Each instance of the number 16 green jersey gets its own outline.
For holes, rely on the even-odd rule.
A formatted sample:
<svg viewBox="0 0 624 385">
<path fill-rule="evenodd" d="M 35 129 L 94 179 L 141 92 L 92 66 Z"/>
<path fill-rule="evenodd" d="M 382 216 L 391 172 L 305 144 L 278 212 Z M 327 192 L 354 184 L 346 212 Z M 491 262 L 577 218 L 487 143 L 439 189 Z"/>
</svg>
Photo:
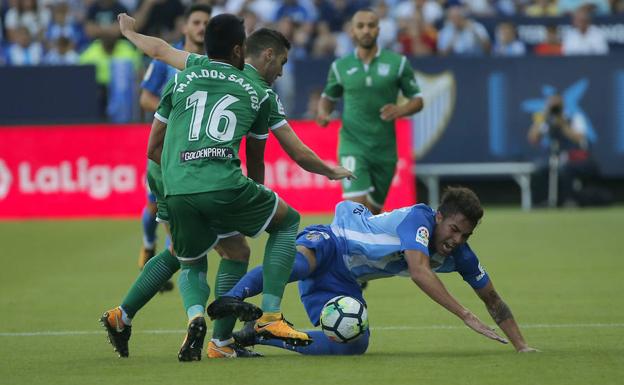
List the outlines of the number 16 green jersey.
<svg viewBox="0 0 624 385">
<path fill-rule="evenodd" d="M 198 193 L 237 188 L 248 182 L 240 167 L 239 150 L 241 140 L 245 135 L 264 140 L 268 137 L 268 116 L 270 109 L 267 93 L 240 70 L 229 64 L 216 61 L 212 61 L 204 65 L 189 67 L 172 78 L 165 88 L 155 117 L 168 125 L 161 162 L 165 192 L 166 196 Z"/>
</svg>

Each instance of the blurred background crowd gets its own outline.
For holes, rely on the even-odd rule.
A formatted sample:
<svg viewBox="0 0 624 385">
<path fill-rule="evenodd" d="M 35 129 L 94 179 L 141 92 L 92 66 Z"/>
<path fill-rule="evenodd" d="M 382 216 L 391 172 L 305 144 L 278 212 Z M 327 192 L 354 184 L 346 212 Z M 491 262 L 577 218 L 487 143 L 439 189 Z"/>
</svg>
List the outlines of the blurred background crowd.
<svg viewBox="0 0 624 385">
<path fill-rule="evenodd" d="M 353 47 L 349 34 L 349 19 L 355 11 L 364 7 L 374 8 L 381 17 L 381 34 L 379 41 L 381 46 L 411 56 L 446 55 L 489 55 L 504 56 L 541 55 L 608 54 L 609 46 L 603 29 L 592 26 L 592 16 L 620 15 L 624 18 L 624 0 L 464 0 L 272 0 L 199 0 L 212 6 L 214 15 L 225 12 L 237 14 L 243 17 L 250 32 L 262 26 L 270 26 L 283 32 L 293 43 L 291 57 L 295 59 L 341 56 L 352 51 Z M 135 17 L 141 32 L 162 37 L 172 43 L 181 39 L 180 22 L 185 8 L 193 0 L 0 0 L 0 64 L 17 66 L 91 63 L 102 55 L 123 56 L 135 59 L 138 67 L 141 59 L 132 47 L 121 39 L 116 22 L 116 14 L 126 12 Z M 543 41 L 529 48 L 519 39 L 514 20 L 519 17 L 539 18 L 550 17 L 568 17 L 568 27 L 551 25 L 541 37 Z M 499 18 L 494 33 L 489 33 L 483 25 L 482 19 Z"/>
</svg>

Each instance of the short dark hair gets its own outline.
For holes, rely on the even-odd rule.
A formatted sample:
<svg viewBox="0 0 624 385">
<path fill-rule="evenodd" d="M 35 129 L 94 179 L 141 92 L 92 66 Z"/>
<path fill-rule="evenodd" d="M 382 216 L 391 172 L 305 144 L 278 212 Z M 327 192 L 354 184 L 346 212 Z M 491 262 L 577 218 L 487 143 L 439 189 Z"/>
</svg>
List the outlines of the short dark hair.
<svg viewBox="0 0 624 385">
<path fill-rule="evenodd" d="M 465 187 L 447 187 L 444 192 L 441 199 L 441 203 L 438 210 L 442 215 L 444 217 L 449 217 L 458 213 L 462 214 L 475 226 L 477 225 L 483 216 L 483 209 L 479 199 L 473 191 Z"/>
<path fill-rule="evenodd" d="M 291 45 L 287 38 L 279 31 L 267 28 L 260 28 L 248 36 L 247 41 L 247 45 L 246 47 L 248 56 L 257 56 L 267 49 L 272 48 L 277 52 L 282 52 L 291 48 Z"/>
<path fill-rule="evenodd" d="M 204 4 L 193 4 L 186 8 L 186 9 L 184 13 L 184 20 L 188 20 L 191 15 L 195 12 L 203 12 L 209 15 L 209 17 L 212 13 L 212 8 L 210 5 Z"/>
<path fill-rule="evenodd" d="M 228 59 L 232 52 L 233 48 L 237 45 L 243 46 L 246 38 L 243 19 L 231 14 L 219 14 L 211 19 L 206 28 L 204 39 L 204 45 L 206 53 L 209 58 Z"/>
</svg>

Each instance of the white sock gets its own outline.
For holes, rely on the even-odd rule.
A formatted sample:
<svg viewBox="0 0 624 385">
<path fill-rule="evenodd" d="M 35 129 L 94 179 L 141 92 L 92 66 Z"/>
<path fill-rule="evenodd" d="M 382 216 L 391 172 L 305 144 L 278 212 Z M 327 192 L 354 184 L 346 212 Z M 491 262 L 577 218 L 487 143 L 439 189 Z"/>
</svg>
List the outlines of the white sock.
<svg viewBox="0 0 624 385">
<path fill-rule="evenodd" d="M 121 308 L 122 316 L 122 320 L 124 324 L 130 326 L 132 322 L 132 318 L 130 318 L 126 312 L 123 308 L 124 307 L 119 306 L 120 310 Z"/>
<path fill-rule="evenodd" d="M 226 340 L 224 340 L 214 339 L 216 338 L 211 339 L 212 342 L 218 347 L 222 347 L 227 346 L 235 342 L 233 337 L 230 338 Z"/>
</svg>

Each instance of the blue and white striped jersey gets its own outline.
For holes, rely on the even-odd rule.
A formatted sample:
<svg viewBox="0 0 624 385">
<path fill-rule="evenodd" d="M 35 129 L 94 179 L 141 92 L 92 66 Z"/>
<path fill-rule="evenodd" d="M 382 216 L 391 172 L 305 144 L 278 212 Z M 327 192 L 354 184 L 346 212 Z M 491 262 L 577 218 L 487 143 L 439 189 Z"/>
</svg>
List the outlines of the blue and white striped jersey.
<svg viewBox="0 0 624 385">
<path fill-rule="evenodd" d="M 475 290 L 484 287 L 489 281 L 488 275 L 480 265 L 477 257 L 467 244 L 463 244 L 447 257 L 436 254 L 432 240 L 436 224 L 435 219 L 435 210 L 423 204 L 406 207 L 378 215 L 374 215 L 362 205 L 351 201 L 342 201 L 336 207 L 335 216 L 330 228 L 338 240 L 337 251 L 341 254 L 347 268 L 356 279 L 361 282 L 379 278 L 394 276 L 409 276 L 408 268 L 404 256 L 404 250 L 418 250 L 429 256 L 432 270 L 439 273 L 457 271 Z"/>
</svg>

